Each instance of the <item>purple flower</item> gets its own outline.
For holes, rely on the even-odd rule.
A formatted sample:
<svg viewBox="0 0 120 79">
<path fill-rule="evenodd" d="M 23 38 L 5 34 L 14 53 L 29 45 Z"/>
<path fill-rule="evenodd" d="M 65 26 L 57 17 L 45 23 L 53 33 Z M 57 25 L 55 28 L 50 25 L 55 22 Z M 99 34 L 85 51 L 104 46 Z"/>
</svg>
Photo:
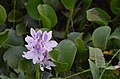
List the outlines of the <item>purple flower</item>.
<svg viewBox="0 0 120 79">
<path fill-rule="evenodd" d="M 39 29 L 37 32 L 32 28 L 31 27 L 30 32 L 31 36 L 27 36 L 25 39 L 25 41 L 29 44 L 25 45 L 28 50 L 27 52 L 23 52 L 23 55 L 22 56 L 27 59 L 32 59 L 33 63 L 34 64 L 39 63 L 40 65 L 40 69 L 43 70 L 44 70 L 44 67 L 48 69 L 51 69 L 51 66 L 56 66 L 53 64 L 54 63 L 50 61 L 50 58 L 48 52 L 49 54 L 49 51 L 53 50 L 53 48 L 57 46 L 58 43 L 56 41 L 52 40 L 51 41 L 52 35 L 52 31 L 48 32 L 46 31 L 42 33 L 41 29 L 40 31 Z"/>
</svg>

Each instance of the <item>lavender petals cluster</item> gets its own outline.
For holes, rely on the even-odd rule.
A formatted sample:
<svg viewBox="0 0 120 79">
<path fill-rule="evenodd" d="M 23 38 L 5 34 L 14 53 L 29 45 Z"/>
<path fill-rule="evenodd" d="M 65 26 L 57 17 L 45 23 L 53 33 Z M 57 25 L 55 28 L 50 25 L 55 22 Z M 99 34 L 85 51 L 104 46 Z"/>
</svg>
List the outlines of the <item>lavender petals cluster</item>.
<svg viewBox="0 0 120 79">
<path fill-rule="evenodd" d="M 40 64 L 40 68 L 43 72 L 45 67 L 46 68 L 50 70 L 52 65 L 53 67 L 55 66 L 53 62 L 51 61 L 50 60 L 49 53 L 53 48 L 57 46 L 58 43 L 56 41 L 52 40 L 51 41 L 52 35 L 52 31 L 48 32 L 46 31 L 42 33 L 41 29 L 40 31 L 39 29 L 37 32 L 32 28 L 31 27 L 30 32 L 31 36 L 27 36 L 25 39 L 25 41 L 29 44 L 25 45 L 26 47 L 29 51 L 25 52 L 24 51 L 22 56 L 27 59 L 32 59 L 34 65 L 35 64 L 39 63 Z"/>
</svg>

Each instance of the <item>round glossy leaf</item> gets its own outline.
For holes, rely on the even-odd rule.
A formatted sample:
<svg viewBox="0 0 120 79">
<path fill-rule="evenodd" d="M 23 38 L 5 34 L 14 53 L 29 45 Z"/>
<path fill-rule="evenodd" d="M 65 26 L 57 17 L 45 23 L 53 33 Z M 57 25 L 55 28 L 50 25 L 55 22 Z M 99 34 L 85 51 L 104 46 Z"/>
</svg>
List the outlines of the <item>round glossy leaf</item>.
<svg viewBox="0 0 120 79">
<path fill-rule="evenodd" d="M 56 61 L 57 61 L 59 55 L 59 51 L 57 50 L 54 50 L 50 51 L 49 55 L 51 59 L 51 60 Z"/>
<path fill-rule="evenodd" d="M 3 57 L 4 61 L 7 62 L 8 65 L 12 68 L 13 68 L 13 69 L 18 67 L 19 60 L 23 57 L 22 56 L 23 51 L 27 51 L 25 50 L 27 49 L 21 46 L 15 46 L 17 47 L 10 48 L 6 51 Z"/>
<path fill-rule="evenodd" d="M 50 6 L 46 4 L 39 4 L 37 8 L 39 13 L 40 14 L 43 26 L 43 27 L 51 29 L 49 28 L 51 28 L 56 25 L 57 21 L 57 17 L 55 12 L 53 8 Z"/>
<path fill-rule="evenodd" d="M 7 16 L 6 11 L 2 5 L 0 5 L 0 25 L 2 25 L 6 20 Z"/>
<path fill-rule="evenodd" d="M 67 63 L 68 63 L 68 69 L 66 70 L 70 70 L 71 67 L 74 61 L 76 55 L 77 49 L 75 43 L 72 41 L 67 39 L 62 41 L 61 41 L 56 48 L 59 52 L 59 55 L 57 60 L 60 62 Z"/>
<path fill-rule="evenodd" d="M 16 32 L 18 36 L 22 36 L 22 35 L 26 34 L 26 28 L 24 23 L 19 23 L 21 24 L 17 24 L 16 27 Z"/>
<path fill-rule="evenodd" d="M 73 10 L 74 8 L 75 2 L 76 4 L 76 0 L 61 0 L 62 4 L 64 5 L 66 9 Z"/>
<path fill-rule="evenodd" d="M 88 10 L 87 11 L 87 19 L 90 21 L 92 21 L 98 24 L 103 25 L 108 25 L 108 24 L 110 20 L 110 16 L 103 10 L 99 8 L 93 8 Z"/>
<path fill-rule="evenodd" d="M 92 41 L 94 46 L 102 49 L 103 50 L 107 49 L 106 48 L 106 47 L 109 37 L 111 30 L 112 29 L 108 26 L 102 26 L 98 28 L 93 32 L 92 37 Z"/>
<path fill-rule="evenodd" d="M 35 70 L 33 63 L 31 61 L 23 59 L 21 59 L 18 65 L 19 68 L 23 71 L 28 74 L 33 74 Z"/>
<path fill-rule="evenodd" d="M 117 27 L 114 32 L 110 35 L 110 39 L 116 39 L 120 40 L 120 27 Z"/>
<path fill-rule="evenodd" d="M 5 31 L 0 33 L 0 47 L 3 46 L 4 41 L 8 38 L 8 36 L 9 30 L 7 28 Z"/>
<path fill-rule="evenodd" d="M 40 16 L 38 12 L 37 7 L 39 4 L 43 3 L 43 1 L 41 0 L 29 0 L 27 4 L 27 9 L 28 15 L 32 17 L 32 18 L 36 20 L 40 20 Z"/>
<path fill-rule="evenodd" d="M 77 38 L 78 38 L 82 39 L 83 37 L 83 33 L 75 32 L 71 32 L 71 33 L 67 35 L 68 39 L 69 39 L 73 41 Z"/>
<path fill-rule="evenodd" d="M 6 45 L 10 46 L 8 45 L 17 46 L 23 46 L 24 45 L 24 41 L 22 36 L 17 36 L 16 31 L 14 30 L 10 30 L 8 34 L 8 35 L 5 45 Z"/>
<path fill-rule="evenodd" d="M 56 66 L 55 65 L 55 70 L 58 74 L 59 73 L 67 71 L 68 65 L 68 63 L 60 62 L 58 61 L 59 51 L 57 50 L 53 50 L 51 51 L 50 51 L 49 55 L 51 59 L 54 63 Z"/>
<path fill-rule="evenodd" d="M 10 47 L 13 46 L 23 46 L 24 44 L 23 37 L 21 36 L 17 36 L 16 31 L 14 30 L 6 29 L 5 31 L 0 33 L 0 46 L 6 47 L 7 45 L 7 47 L 10 46 Z"/>
<path fill-rule="evenodd" d="M 89 59 L 93 60 L 94 61 L 95 61 L 96 66 L 99 67 L 105 67 L 106 66 L 105 61 L 105 59 L 101 49 L 97 48 L 95 48 L 89 47 Z"/>
</svg>

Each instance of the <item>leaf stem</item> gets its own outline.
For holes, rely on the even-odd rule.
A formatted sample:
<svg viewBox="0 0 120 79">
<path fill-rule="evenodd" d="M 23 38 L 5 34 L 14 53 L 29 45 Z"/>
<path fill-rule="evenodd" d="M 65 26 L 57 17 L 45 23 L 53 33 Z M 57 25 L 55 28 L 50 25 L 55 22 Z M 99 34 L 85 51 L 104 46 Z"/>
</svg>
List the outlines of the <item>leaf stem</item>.
<svg viewBox="0 0 120 79">
<path fill-rule="evenodd" d="M 78 75 L 91 71 L 91 69 L 87 69 L 87 70 L 82 71 L 84 72 L 79 72 L 69 76 L 64 79 L 68 79 L 77 75 Z"/>
<path fill-rule="evenodd" d="M 109 66 L 109 65 L 111 62 L 117 55 L 120 51 L 120 48 L 114 55 L 109 62 L 108 62 L 106 67 Z M 101 74 L 99 78 L 100 79 L 101 79 L 106 69 L 105 67 Z"/>
<path fill-rule="evenodd" d="M 73 12 L 73 10 L 71 10 L 70 13 L 70 15 L 67 21 L 66 29 L 65 33 L 66 31 L 65 36 L 66 38 L 67 36 L 67 35 L 69 32 L 69 28 L 70 22 L 72 18 Z"/>
<path fill-rule="evenodd" d="M 40 68 L 39 64 L 36 64 L 36 79 L 40 79 L 41 78 L 40 74 L 41 76 L 40 72 Z"/>
</svg>

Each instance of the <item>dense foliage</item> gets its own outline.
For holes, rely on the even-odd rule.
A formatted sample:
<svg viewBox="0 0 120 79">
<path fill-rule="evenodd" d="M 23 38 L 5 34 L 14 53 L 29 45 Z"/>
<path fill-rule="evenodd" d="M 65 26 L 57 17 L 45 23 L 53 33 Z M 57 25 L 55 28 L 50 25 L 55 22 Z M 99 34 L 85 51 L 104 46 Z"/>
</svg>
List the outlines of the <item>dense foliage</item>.
<svg viewBox="0 0 120 79">
<path fill-rule="evenodd" d="M 3 79 L 39 79 L 38 76 L 39 76 L 43 79 L 120 79 L 120 23 L 120 0 L 1 0 L 0 3 L 0 78 Z M 25 37 L 30 34 L 30 29 L 33 28 L 37 31 L 41 30 L 44 32 L 48 31 L 48 33 L 52 32 L 52 39 L 57 41 L 56 45 L 52 47 L 52 44 L 49 53 L 50 61 L 57 65 L 50 70 L 46 68 L 40 72 L 39 68 L 31 61 L 33 60 L 28 60 L 21 56 L 24 54 L 22 53 L 29 50 L 25 46 L 26 44 Z M 52 50 L 53 47 L 55 48 Z M 49 38 L 49 34 L 48 35 Z"/>
</svg>

